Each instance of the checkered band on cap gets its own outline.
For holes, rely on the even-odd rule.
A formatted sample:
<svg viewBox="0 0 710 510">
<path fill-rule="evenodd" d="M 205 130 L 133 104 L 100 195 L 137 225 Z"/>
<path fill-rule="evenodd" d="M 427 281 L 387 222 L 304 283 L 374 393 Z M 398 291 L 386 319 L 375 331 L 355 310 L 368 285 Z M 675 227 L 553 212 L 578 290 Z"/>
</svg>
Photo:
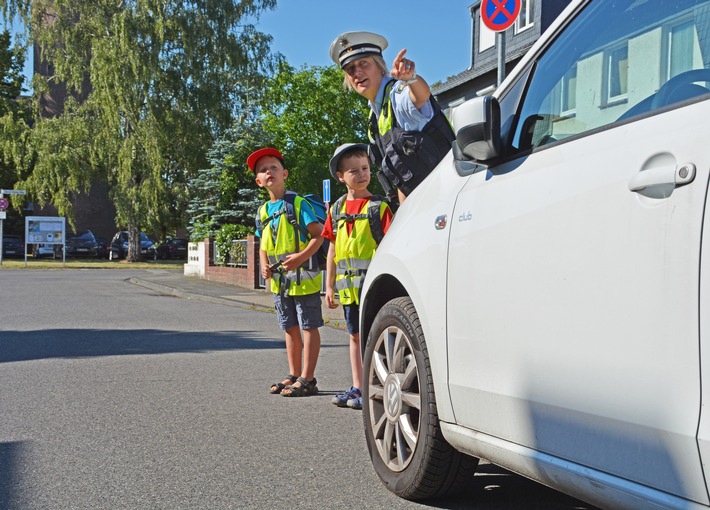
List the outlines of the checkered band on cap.
<svg viewBox="0 0 710 510">
<path fill-rule="evenodd" d="M 381 54 L 380 48 L 376 46 L 368 44 L 363 44 L 361 45 L 351 46 L 343 50 L 339 57 L 340 66 L 342 67 L 353 60 L 373 55 Z"/>
</svg>

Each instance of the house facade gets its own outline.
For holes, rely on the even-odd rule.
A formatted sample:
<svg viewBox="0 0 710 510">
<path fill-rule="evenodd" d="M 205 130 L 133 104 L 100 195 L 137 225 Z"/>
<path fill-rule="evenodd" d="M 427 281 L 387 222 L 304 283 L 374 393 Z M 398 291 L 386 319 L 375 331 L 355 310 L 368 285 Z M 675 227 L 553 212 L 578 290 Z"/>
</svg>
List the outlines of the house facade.
<svg viewBox="0 0 710 510">
<path fill-rule="evenodd" d="M 469 68 L 441 83 L 432 87 L 432 91 L 445 112 L 449 113 L 451 109 L 476 96 L 491 94 L 497 86 L 498 68 L 498 50 L 496 42 L 496 33 L 487 28 L 481 18 L 481 0 L 477 0 L 469 6 L 469 14 L 471 18 L 471 62 Z M 570 2 L 570 0 L 522 0 L 520 13 L 513 26 L 505 31 L 505 59 L 506 75 L 520 60 L 527 51 Z"/>
</svg>

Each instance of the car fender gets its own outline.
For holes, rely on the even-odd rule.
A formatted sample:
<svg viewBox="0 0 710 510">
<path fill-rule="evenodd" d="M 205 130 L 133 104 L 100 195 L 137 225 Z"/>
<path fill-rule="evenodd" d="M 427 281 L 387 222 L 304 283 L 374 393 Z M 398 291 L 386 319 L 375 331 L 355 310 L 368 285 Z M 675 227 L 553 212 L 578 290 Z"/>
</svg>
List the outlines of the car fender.
<svg viewBox="0 0 710 510">
<path fill-rule="evenodd" d="M 429 354 L 433 369 L 439 416 L 445 420 L 453 420 L 453 415 L 448 392 L 448 376 L 446 354 L 446 346 L 431 347 L 446 340 L 446 264 L 441 262 L 447 259 L 449 227 L 457 193 L 465 183 L 468 177 L 462 177 L 455 171 L 451 151 L 423 183 L 419 185 L 397 210 L 393 221 L 370 265 L 364 285 L 361 302 L 361 349 L 364 349 L 370 328 L 379 310 L 391 299 L 402 296 L 409 296 L 417 310 L 423 331 L 429 347 Z"/>
</svg>

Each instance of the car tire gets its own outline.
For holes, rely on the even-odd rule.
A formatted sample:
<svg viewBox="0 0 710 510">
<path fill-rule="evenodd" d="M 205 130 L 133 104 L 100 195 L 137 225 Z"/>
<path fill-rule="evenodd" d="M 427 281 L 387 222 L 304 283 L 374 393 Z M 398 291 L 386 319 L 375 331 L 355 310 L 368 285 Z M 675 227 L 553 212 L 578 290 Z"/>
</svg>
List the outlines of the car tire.
<svg viewBox="0 0 710 510">
<path fill-rule="evenodd" d="M 377 314 L 367 339 L 363 360 L 363 416 L 367 445 L 375 471 L 390 491 L 403 498 L 414 500 L 437 498 L 454 494 L 472 483 L 478 460 L 459 452 L 446 442 L 440 429 L 430 363 L 426 344 L 418 316 L 411 300 L 405 297 L 391 300 Z"/>
</svg>

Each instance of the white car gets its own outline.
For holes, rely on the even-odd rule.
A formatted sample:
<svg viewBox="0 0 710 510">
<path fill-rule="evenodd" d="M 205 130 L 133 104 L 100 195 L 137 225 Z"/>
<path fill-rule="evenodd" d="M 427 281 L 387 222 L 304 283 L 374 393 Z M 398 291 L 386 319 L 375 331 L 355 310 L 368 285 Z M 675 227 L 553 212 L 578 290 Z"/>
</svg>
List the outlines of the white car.
<svg viewBox="0 0 710 510">
<path fill-rule="evenodd" d="M 710 166 L 710 0 L 577 0 L 572 2 L 492 96 L 471 99 L 453 111 L 452 120 L 457 136 L 453 150 L 403 204 L 369 267 L 361 304 L 364 374 L 363 415 L 369 452 L 376 472 L 391 491 L 410 500 L 437 497 L 468 484 L 479 457 L 603 508 L 709 508 L 710 403 L 710 225 L 705 226 Z"/>
</svg>

